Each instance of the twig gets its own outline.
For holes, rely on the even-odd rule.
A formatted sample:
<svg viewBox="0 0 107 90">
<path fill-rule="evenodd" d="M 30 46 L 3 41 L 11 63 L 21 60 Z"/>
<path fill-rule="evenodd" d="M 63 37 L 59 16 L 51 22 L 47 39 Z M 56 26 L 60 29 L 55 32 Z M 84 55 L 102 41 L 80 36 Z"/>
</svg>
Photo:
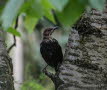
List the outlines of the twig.
<svg viewBox="0 0 107 90">
<path fill-rule="evenodd" d="M 50 72 L 47 71 L 46 68 L 42 71 L 45 73 L 46 77 L 47 76 L 52 80 L 55 86 L 55 90 L 57 90 L 58 86 L 64 83 L 58 76 L 58 73 L 60 72 L 57 72 L 54 74 Z"/>
<path fill-rule="evenodd" d="M 14 43 L 8 48 L 7 52 L 10 53 L 11 49 L 15 46 L 16 46 L 16 39 L 15 35 L 13 35 L 14 41 Z"/>
<path fill-rule="evenodd" d="M 60 27 L 62 26 L 60 22 L 57 17 L 56 13 L 54 9 L 52 9 L 52 13 L 57 26 L 61 26 Z"/>
<path fill-rule="evenodd" d="M 43 73 L 50 78 L 53 82 L 54 84 L 55 82 L 55 75 L 52 73 L 47 71 L 46 69 L 47 65 L 43 70 Z"/>
<path fill-rule="evenodd" d="M 16 47 L 16 36 L 14 35 L 13 34 L 14 42 L 8 49 L 7 51 L 9 54 L 11 50 L 15 45 Z M 13 28 L 17 29 L 18 25 L 18 17 L 17 15 L 15 27 Z"/>
</svg>

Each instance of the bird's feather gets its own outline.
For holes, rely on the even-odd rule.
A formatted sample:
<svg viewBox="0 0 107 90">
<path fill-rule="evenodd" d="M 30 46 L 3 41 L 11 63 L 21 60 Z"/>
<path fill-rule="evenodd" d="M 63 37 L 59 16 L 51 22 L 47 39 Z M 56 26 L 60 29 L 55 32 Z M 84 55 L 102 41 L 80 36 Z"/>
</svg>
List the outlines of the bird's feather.
<svg viewBox="0 0 107 90">
<path fill-rule="evenodd" d="M 57 68 L 58 64 L 62 62 L 63 58 L 62 50 L 59 44 L 56 39 L 52 39 L 52 40 L 45 41 L 45 40 L 41 42 L 40 47 L 40 51 L 44 60 L 45 60 L 48 65 L 52 67 Z"/>
</svg>

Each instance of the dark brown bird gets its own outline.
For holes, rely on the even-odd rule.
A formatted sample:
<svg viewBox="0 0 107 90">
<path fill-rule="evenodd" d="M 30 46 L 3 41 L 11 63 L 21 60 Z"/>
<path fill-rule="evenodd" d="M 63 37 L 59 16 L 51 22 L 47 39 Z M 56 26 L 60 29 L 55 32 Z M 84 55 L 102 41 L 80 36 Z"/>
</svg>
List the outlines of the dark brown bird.
<svg viewBox="0 0 107 90">
<path fill-rule="evenodd" d="M 62 51 L 61 47 L 56 39 L 52 38 L 51 36 L 55 29 L 56 31 L 57 27 L 52 27 L 54 28 L 48 28 L 44 30 L 43 35 L 43 40 L 40 45 L 40 51 L 43 58 L 48 65 L 56 69 L 54 70 L 57 71 L 58 70 L 58 66 L 62 63 L 63 57 Z"/>
</svg>

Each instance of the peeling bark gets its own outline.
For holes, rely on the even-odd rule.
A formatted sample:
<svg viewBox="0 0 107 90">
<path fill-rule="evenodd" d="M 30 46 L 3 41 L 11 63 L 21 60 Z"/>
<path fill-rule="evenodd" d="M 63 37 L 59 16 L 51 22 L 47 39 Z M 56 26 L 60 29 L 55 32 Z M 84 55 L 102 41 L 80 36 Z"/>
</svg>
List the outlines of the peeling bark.
<svg viewBox="0 0 107 90">
<path fill-rule="evenodd" d="M 12 77 L 13 73 L 12 61 L 7 52 L 5 43 L 3 37 L 3 33 L 1 29 L 0 32 L 0 90 L 14 90 L 13 75 Z"/>
</svg>

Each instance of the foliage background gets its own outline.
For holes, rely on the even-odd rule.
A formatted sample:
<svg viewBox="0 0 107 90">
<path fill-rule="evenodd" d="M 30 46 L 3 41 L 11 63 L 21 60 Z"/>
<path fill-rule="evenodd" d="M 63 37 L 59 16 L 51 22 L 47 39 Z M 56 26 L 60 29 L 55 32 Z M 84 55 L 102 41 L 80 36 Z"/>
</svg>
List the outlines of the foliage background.
<svg viewBox="0 0 107 90">
<path fill-rule="evenodd" d="M 54 90 L 54 86 L 50 79 L 48 78 L 41 72 L 44 67 L 45 67 L 45 63 L 42 59 L 39 50 L 39 44 L 42 39 L 41 33 L 42 34 L 44 28 L 53 26 L 57 25 L 61 27 L 59 29 L 53 36 L 58 40 L 62 47 L 64 53 L 64 48 L 66 47 L 66 43 L 68 38 L 68 33 L 70 32 L 70 28 L 82 14 L 84 11 L 88 11 L 92 8 L 95 8 L 99 10 L 103 10 L 105 0 L 0 0 L 0 21 L 1 27 L 4 31 L 10 33 L 8 34 L 14 35 L 22 39 L 23 41 L 24 50 L 23 54 L 24 58 L 24 74 L 23 79 L 24 77 L 24 82 L 22 83 L 17 82 L 15 83 L 21 84 L 21 90 Z M 23 31 L 19 31 L 14 29 L 14 26 L 17 16 L 22 16 L 23 20 L 23 27 L 24 27 Z M 8 48 L 12 41 L 8 41 L 8 38 L 7 40 L 7 46 Z M 49 67 L 48 69 L 53 72 L 54 71 L 53 69 Z M 16 51 L 12 51 L 10 55 L 15 52 Z M 55 15 L 57 16 L 57 20 L 56 21 Z M 54 13 L 53 11 L 54 9 Z"/>
</svg>

